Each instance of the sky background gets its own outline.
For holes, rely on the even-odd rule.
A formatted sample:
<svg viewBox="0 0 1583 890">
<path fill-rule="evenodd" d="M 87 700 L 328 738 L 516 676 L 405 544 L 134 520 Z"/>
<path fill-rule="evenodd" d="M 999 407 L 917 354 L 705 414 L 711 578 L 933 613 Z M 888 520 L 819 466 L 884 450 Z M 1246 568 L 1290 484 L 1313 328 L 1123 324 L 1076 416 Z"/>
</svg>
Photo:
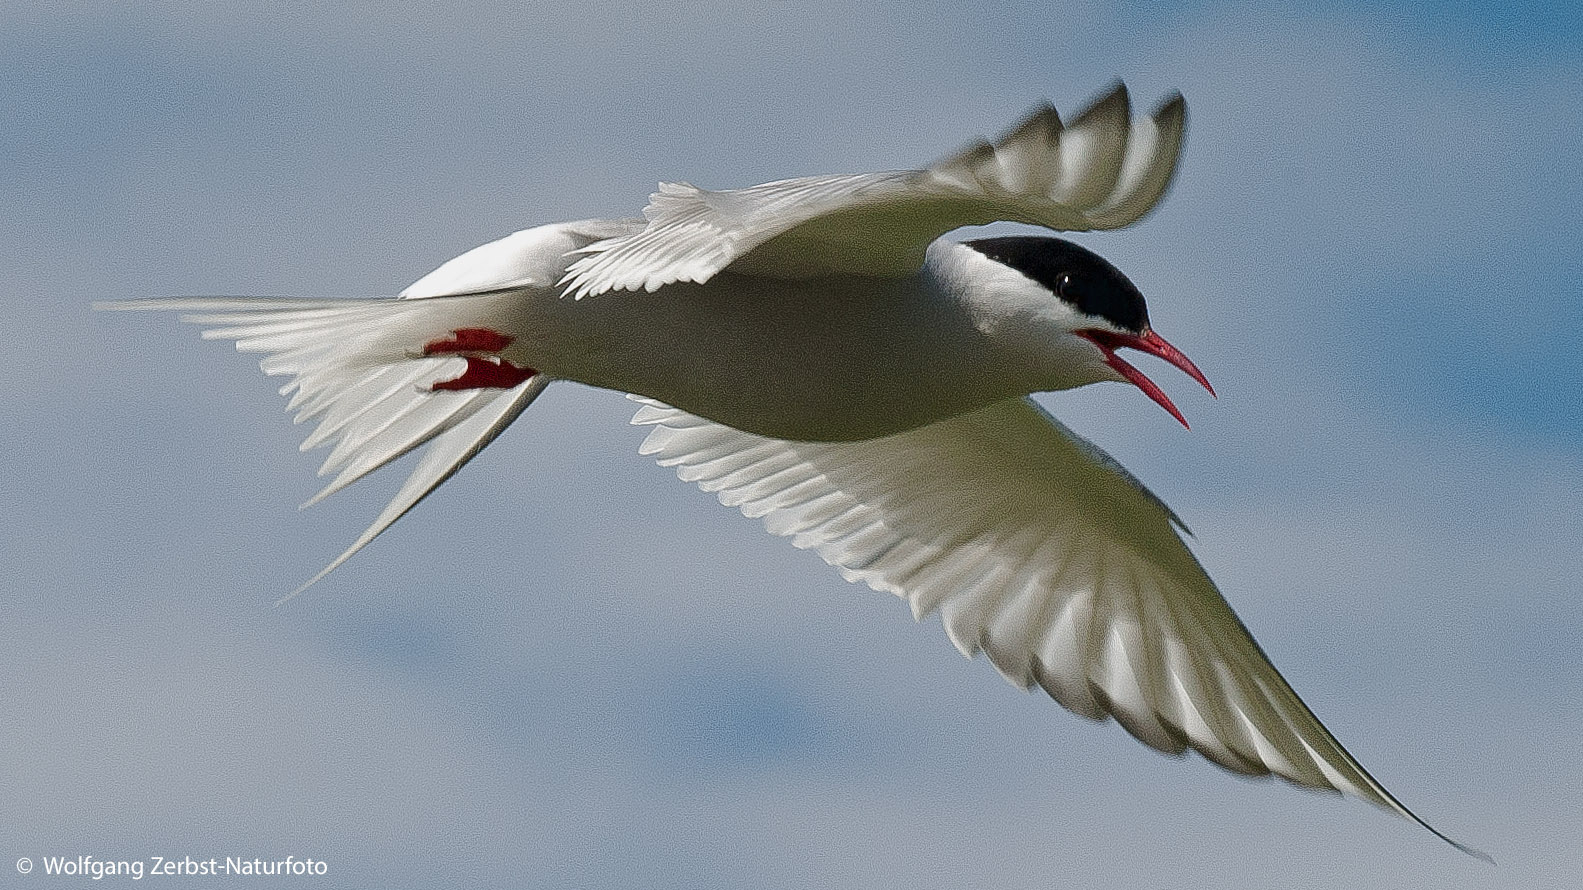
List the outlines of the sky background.
<svg viewBox="0 0 1583 890">
<path fill-rule="evenodd" d="M 1574 3 L 1182 4 L 678 2 L 641 4 L 117 3 L 0 4 L 0 610 L 0 885 L 73 883 L 12 872 L 16 857 L 311 856 L 330 863 L 320 887 L 1564 887 L 1583 875 L 1583 360 L 1583 162 L 1583 8 Z M 917 167 L 1006 126 L 1044 97 L 1070 113 L 1120 76 L 1144 108 L 1178 88 L 1188 97 L 1191 131 L 1177 184 L 1160 209 L 1133 230 L 1081 237 L 1141 286 L 1156 326 L 1209 373 L 1218 402 L 1160 364 L 1148 365 L 1195 425 L 1189 434 L 1135 391 L 1107 385 L 1042 401 L 1127 464 L 1196 529 L 1195 550 L 1278 667 L 1354 754 L 1424 819 L 1499 860 L 1488 867 L 1366 804 L 1233 777 L 1196 758 L 1169 759 L 960 658 L 933 618 L 916 625 L 902 602 L 857 586 L 634 453 L 642 437 L 619 394 L 557 385 L 461 475 L 327 581 L 279 609 L 271 604 L 342 550 L 397 487 L 395 468 L 303 514 L 317 466 L 256 363 L 166 317 L 91 313 L 91 300 L 173 295 L 387 296 L 467 247 L 540 222 L 635 214 L 661 178 L 726 189 L 794 175 Z"/>
</svg>

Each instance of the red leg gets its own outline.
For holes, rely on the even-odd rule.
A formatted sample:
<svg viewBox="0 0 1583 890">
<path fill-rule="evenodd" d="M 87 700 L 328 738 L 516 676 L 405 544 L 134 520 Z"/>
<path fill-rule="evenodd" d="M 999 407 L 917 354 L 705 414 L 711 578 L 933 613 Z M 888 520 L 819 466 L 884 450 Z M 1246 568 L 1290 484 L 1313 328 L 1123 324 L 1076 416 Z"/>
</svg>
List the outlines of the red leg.
<svg viewBox="0 0 1583 890">
<path fill-rule="evenodd" d="M 450 339 L 433 340 L 423 346 L 422 354 L 426 356 L 430 355 L 477 352 L 482 353 L 497 353 L 507 347 L 515 338 L 490 329 L 482 328 L 464 328 L 451 331 L 453 335 Z"/>
<path fill-rule="evenodd" d="M 449 380 L 435 382 L 430 388 L 435 391 L 453 391 L 486 388 L 512 388 L 538 374 L 536 369 L 516 366 L 502 359 L 497 363 L 488 359 L 466 355 L 467 369 L 460 377 Z"/>
</svg>

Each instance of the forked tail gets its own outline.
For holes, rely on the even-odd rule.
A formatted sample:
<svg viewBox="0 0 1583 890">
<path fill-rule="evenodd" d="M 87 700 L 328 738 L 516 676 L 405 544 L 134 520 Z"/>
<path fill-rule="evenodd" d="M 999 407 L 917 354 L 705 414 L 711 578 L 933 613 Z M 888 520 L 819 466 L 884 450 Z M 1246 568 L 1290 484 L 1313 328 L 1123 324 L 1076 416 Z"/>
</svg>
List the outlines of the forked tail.
<svg viewBox="0 0 1583 890">
<path fill-rule="evenodd" d="M 266 374 L 291 377 L 281 389 L 296 422 L 315 421 L 316 427 L 302 443 L 302 450 L 331 445 L 319 475 L 336 474 L 329 484 L 302 506 L 307 507 L 425 444 L 429 446 L 404 484 L 370 527 L 326 568 L 281 600 L 290 599 L 334 570 L 400 518 L 493 441 L 547 386 L 551 378 L 497 357 L 512 339 L 489 326 L 489 319 L 499 317 L 503 293 L 417 299 L 337 300 L 242 298 L 144 300 L 98 304 L 96 308 L 115 310 L 172 310 L 182 312 L 181 320 L 204 326 L 204 339 L 235 339 L 238 351 L 266 353 L 260 364 Z"/>
</svg>

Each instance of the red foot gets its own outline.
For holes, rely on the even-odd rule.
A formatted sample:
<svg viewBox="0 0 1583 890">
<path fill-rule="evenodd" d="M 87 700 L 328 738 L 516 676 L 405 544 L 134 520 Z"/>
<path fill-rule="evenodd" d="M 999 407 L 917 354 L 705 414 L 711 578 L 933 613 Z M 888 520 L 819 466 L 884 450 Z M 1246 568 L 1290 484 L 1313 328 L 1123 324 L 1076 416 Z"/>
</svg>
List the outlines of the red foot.
<svg viewBox="0 0 1583 890">
<path fill-rule="evenodd" d="M 423 346 L 422 355 L 430 355 L 477 352 L 480 353 L 496 353 L 506 348 L 515 338 L 490 329 L 482 328 L 465 328 L 452 331 L 453 336 L 449 339 L 433 340 Z"/>
<path fill-rule="evenodd" d="M 461 376 L 455 379 L 435 382 L 430 388 L 434 391 L 451 391 L 486 388 L 512 388 L 538 374 L 535 369 L 516 366 L 509 362 L 502 360 L 497 363 L 488 359 L 466 355 L 467 369 Z M 465 331 L 456 331 L 459 338 Z"/>
</svg>

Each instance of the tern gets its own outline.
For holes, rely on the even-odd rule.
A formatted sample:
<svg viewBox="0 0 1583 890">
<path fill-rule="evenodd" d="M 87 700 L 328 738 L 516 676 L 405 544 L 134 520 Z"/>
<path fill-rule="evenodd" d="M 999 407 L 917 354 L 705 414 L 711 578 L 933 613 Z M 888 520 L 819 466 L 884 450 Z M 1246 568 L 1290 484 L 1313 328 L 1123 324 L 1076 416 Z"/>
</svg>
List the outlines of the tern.
<svg viewBox="0 0 1583 890">
<path fill-rule="evenodd" d="M 1045 103 L 995 142 L 982 141 L 923 170 L 801 177 L 723 192 L 663 182 L 638 219 L 568 221 L 523 230 L 453 258 L 393 298 L 354 300 L 238 298 L 144 300 L 101 305 L 108 309 L 171 309 L 242 351 L 264 353 L 262 371 L 291 378 L 282 389 L 297 420 L 317 423 L 301 447 L 332 446 L 319 475 L 336 474 L 310 505 L 425 444 L 411 474 L 370 528 L 298 593 L 344 563 L 491 443 L 552 383 L 565 380 L 627 393 L 641 403 L 631 423 L 652 428 L 639 451 L 833 565 L 845 578 L 906 599 L 917 619 L 938 611 L 951 642 L 969 658 L 980 651 L 1014 685 L 1040 688 L 1079 716 L 1114 720 L 1143 743 L 1174 756 L 1192 750 L 1229 771 L 1352 795 L 1412 820 L 1458 848 L 1482 857 L 1410 812 L 1339 744 L 1269 661 L 1183 541 L 1183 521 L 1116 461 L 1052 417 L 1028 396 L 1108 381 L 1130 382 L 1185 425 L 1182 415 L 1159 387 L 1118 353 L 1124 347 L 1163 359 L 1214 393 L 1202 371 L 1151 327 L 1144 297 L 1122 272 L 1088 249 L 1050 235 L 950 239 L 962 227 L 1009 220 L 1060 232 L 1116 229 L 1136 223 L 1157 205 L 1173 180 L 1185 130 L 1186 105 L 1179 93 L 1137 117 L 1120 82 L 1066 123 Z"/>
</svg>

